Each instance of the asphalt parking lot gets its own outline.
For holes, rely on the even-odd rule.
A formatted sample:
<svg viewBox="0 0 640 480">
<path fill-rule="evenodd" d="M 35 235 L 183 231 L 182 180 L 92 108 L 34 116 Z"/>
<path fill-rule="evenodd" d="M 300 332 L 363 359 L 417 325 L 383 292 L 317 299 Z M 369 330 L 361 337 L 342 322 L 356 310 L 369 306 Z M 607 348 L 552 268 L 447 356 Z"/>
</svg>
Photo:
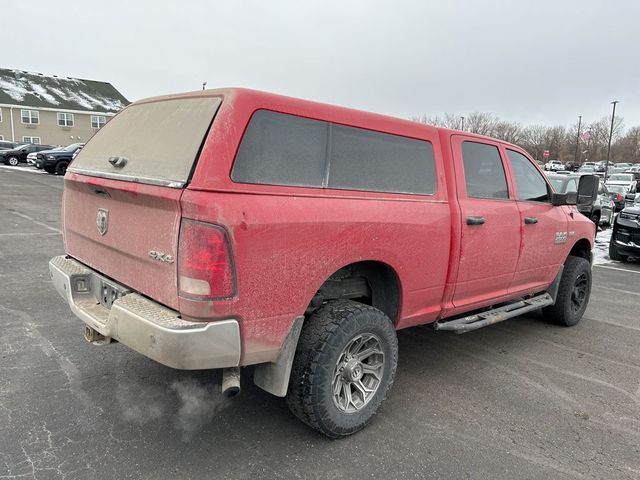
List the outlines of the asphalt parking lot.
<svg viewBox="0 0 640 480">
<path fill-rule="evenodd" d="M 244 375 L 242 395 L 227 401 L 220 398 L 217 372 L 180 372 L 161 366 L 116 343 L 108 347 L 94 347 L 83 341 L 81 325 L 52 287 L 48 274 L 48 259 L 63 252 L 60 219 L 63 179 L 22 168 L 0 167 L 0 403 L 0 479 L 119 479 L 290 478 L 315 479 L 352 478 L 557 479 L 574 478 L 639 479 L 640 471 L 640 263 L 611 263 L 602 255 L 594 269 L 594 285 L 590 306 L 578 327 L 567 329 L 545 324 L 536 313 L 461 336 L 417 328 L 399 333 L 400 361 L 394 389 L 381 413 L 366 430 L 345 440 L 329 441 L 293 418 L 283 401 L 255 388 L 249 375 Z"/>
</svg>

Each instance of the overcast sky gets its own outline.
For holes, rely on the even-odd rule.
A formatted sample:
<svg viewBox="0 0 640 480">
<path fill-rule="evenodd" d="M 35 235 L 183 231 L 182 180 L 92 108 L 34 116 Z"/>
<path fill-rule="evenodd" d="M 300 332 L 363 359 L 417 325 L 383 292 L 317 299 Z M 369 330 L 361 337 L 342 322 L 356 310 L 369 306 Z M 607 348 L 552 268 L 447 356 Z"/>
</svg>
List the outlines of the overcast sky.
<svg viewBox="0 0 640 480">
<path fill-rule="evenodd" d="M 0 67 L 109 81 L 130 100 L 161 94 L 199 89 L 206 79 L 208 87 L 243 86 L 403 117 L 484 111 L 521 123 L 570 124 L 581 114 L 587 122 L 610 114 L 610 101 L 621 100 L 617 110 L 628 126 L 640 124 L 640 0 L 430 1 L 275 1 L 189 1 L 138 0 L 97 2 L 90 0 L 0 0 L 4 41 Z"/>
</svg>

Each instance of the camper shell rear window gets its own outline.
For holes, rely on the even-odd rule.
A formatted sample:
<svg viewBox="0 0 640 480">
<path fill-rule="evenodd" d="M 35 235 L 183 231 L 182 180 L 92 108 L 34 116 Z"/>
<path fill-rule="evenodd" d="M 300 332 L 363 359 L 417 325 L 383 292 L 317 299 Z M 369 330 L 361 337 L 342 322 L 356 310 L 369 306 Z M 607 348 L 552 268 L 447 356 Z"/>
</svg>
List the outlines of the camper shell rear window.
<svg viewBox="0 0 640 480">
<path fill-rule="evenodd" d="M 221 102 L 220 97 L 198 97 L 169 99 L 131 105 L 121 112 L 96 133 L 79 154 L 68 171 L 94 176 L 176 187 L 183 187 L 188 181 L 206 135 Z"/>
</svg>

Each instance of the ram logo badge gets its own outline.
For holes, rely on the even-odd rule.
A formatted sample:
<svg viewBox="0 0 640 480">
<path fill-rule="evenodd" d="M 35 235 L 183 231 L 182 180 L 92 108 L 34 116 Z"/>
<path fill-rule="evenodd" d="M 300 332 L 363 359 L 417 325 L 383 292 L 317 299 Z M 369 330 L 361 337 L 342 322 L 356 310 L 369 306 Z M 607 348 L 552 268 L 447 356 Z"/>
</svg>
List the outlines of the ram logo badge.
<svg viewBox="0 0 640 480">
<path fill-rule="evenodd" d="M 171 255 L 160 252 L 154 250 L 150 250 L 148 253 L 149 256 L 154 259 L 165 263 L 169 263 L 170 264 L 174 262 L 174 257 Z"/>
<path fill-rule="evenodd" d="M 103 236 L 107 233 L 108 229 L 108 222 L 109 212 L 107 209 L 99 208 L 97 212 L 96 222 L 97 226 L 97 230 L 100 235 Z"/>
<path fill-rule="evenodd" d="M 568 236 L 567 232 L 556 232 L 555 235 L 555 244 L 564 244 L 567 242 L 567 238 Z"/>
</svg>

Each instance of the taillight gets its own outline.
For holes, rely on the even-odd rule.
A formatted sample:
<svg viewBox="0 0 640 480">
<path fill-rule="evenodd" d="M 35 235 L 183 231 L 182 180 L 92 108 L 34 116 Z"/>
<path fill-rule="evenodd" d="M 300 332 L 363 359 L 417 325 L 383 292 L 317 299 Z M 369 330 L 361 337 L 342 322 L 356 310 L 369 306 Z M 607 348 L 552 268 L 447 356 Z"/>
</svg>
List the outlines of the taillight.
<svg viewBox="0 0 640 480">
<path fill-rule="evenodd" d="M 229 246 L 226 232 L 219 226 L 187 219 L 181 221 L 178 254 L 178 284 L 180 296 L 199 299 L 212 299 L 233 297 L 235 291 L 235 281 Z"/>
</svg>

